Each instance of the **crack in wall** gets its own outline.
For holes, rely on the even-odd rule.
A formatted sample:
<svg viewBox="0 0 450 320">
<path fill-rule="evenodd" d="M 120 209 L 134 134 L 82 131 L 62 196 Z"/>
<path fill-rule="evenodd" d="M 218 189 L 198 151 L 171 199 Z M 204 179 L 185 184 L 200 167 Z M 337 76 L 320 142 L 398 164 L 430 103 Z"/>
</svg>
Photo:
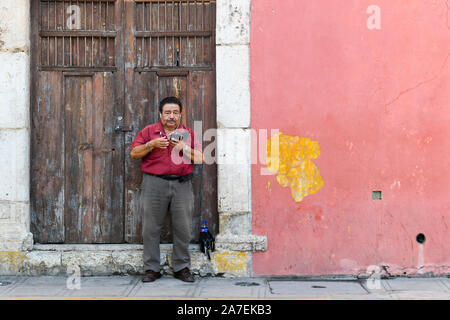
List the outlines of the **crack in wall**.
<svg viewBox="0 0 450 320">
<path fill-rule="evenodd" d="M 447 8 L 446 13 L 446 23 L 447 29 L 449 29 L 450 31 L 449 17 L 449 13 L 450 9 L 449 0 L 445 0 L 447 1 L 445 3 Z"/>
<path fill-rule="evenodd" d="M 273 294 L 271 295 L 275 294 L 272 287 L 271 288 L 270 282 L 269 280 L 265 280 L 267 286 L 270 294 Z"/>
<path fill-rule="evenodd" d="M 400 97 L 409 92 L 416 89 L 421 86 L 436 79 L 441 76 L 443 70 L 447 63 L 449 56 L 450 58 L 450 53 L 448 53 L 440 69 L 439 74 L 438 74 L 431 78 L 423 81 L 421 81 L 414 86 L 410 88 L 400 91 L 394 99 L 385 104 L 385 108 L 386 107 L 392 104 L 398 100 L 400 99 Z"/>
</svg>

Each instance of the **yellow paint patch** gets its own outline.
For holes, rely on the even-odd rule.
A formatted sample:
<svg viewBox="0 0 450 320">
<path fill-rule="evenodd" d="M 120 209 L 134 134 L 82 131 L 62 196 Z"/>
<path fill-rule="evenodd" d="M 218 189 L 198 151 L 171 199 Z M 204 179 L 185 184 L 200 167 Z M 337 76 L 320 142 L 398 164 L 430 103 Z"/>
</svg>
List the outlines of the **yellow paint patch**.
<svg viewBox="0 0 450 320">
<path fill-rule="evenodd" d="M 307 138 L 295 136 L 289 136 L 280 132 L 269 138 L 267 144 L 267 166 L 269 171 L 277 172 L 277 180 L 282 187 L 290 187 L 293 199 L 297 202 L 302 201 L 305 196 L 313 194 L 323 187 L 324 181 L 318 169 L 311 159 L 317 158 L 320 154 L 320 150 L 318 142 Z M 274 139 L 278 139 L 278 154 L 276 151 L 272 152 L 272 147 L 277 145 Z"/>
<path fill-rule="evenodd" d="M 247 269 L 247 253 L 243 252 L 215 252 L 213 257 L 213 263 L 216 268 L 218 273 L 220 273 L 245 274 Z"/>
<path fill-rule="evenodd" d="M 0 251 L 0 264 L 3 265 L 10 266 L 14 268 L 18 268 L 22 267 L 26 257 L 25 253 L 16 251 Z"/>
</svg>

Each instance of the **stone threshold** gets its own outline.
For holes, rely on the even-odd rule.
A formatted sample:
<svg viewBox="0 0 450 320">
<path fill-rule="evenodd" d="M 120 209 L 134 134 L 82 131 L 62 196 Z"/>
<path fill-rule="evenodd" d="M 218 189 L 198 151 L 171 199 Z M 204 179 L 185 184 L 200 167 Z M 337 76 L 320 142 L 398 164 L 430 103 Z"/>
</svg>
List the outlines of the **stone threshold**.
<svg viewBox="0 0 450 320">
<path fill-rule="evenodd" d="M 131 275 L 144 274 L 142 257 L 143 249 L 143 244 L 43 244 L 35 243 L 31 251 L 0 251 L 0 275 L 70 275 L 77 274 L 84 276 Z M 218 276 L 247 277 L 252 275 L 251 269 L 251 254 L 256 251 L 265 250 L 267 246 L 265 237 L 246 235 L 241 236 L 233 235 L 217 235 L 216 240 L 216 251 L 211 253 L 211 261 L 201 252 L 199 244 L 189 244 L 189 250 L 191 257 L 191 271 L 195 274 L 201 276 Z M 172 274 L 172 244 L 160 244 L 161 273 L 166 274 Z"/>
<path fill-rule="evenodd" d="M 216 237 L 216 250 L 237 251 L 248 251 L 250 252 L 267 251 L 267 238 L 263 236 L 252 235 L 220 234 Z M 118 251 L 143 250 L 143 244 L 41 244 L 37 243 L 33 245 L 33 251 L 65 251 L 63 252 L 72 251 Z M 172 251 L 173 244 L 160 244 L 160 251 L 165 252 Z M 189 251 L 199 251 L 200 244 L 189 244 Z"/>
</svg>

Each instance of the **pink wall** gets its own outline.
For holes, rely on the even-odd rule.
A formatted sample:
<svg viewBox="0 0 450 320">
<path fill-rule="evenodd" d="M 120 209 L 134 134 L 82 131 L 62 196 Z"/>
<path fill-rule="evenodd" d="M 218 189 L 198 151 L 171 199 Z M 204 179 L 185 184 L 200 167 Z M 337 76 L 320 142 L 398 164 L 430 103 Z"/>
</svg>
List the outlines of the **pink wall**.
<svg viewBox="0 0 450 320">
<path fill-rule="evenodd" d="M 252 169 L 253 234 L 268 235 L 268 251 L 253 255 L 254 275 L 311 275 L 356 274 L 364 272 L 369 265 L 386 265 L 391 274 L 430 272 L 450 274 L 450 13 L 445 0 L 252 0 L 251 43 L 251 81 L 252 129 L 277 129 L 291 136 L 307 137 L 319 143 L 321 155 L 314 161 L 324 181 L 324 185 L 317 193 L 307 196 L 300 202 L 294 201 L 288 188 L 281 187 L 274 176 L 260 175 L 261 164 L 254 165 Z M 369 16 L 365 11 L 370 4 L 381 7 L 381 30 L 369 30 L 365 24 Z M 372 200 L 372 190 L 382 190 L 383 200 Z M 421 246 L 415 241 L 418 233 L 426 234 L 426 242 Z"/>
</svg>

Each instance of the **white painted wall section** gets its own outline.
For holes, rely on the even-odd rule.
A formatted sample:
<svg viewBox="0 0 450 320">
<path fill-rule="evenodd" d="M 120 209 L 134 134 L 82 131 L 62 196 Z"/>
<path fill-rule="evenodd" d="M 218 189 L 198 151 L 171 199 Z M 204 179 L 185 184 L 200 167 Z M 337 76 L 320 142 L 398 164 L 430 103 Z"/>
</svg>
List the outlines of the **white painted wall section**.
<svg viewBox="0 0 450 320">
<path fill-rule="evenodd" d="M 0 148 L 0 211 L 0 250 L 9 251 L 20 251 L 32 249 L 32 236 L 30 232 L 30 189 L 29 185 L 30 175 L 30 120 L 29 116 L 30 104 L 30 11 L 29 0 L 1 0 L 0 5 Z"/>
</svg>

